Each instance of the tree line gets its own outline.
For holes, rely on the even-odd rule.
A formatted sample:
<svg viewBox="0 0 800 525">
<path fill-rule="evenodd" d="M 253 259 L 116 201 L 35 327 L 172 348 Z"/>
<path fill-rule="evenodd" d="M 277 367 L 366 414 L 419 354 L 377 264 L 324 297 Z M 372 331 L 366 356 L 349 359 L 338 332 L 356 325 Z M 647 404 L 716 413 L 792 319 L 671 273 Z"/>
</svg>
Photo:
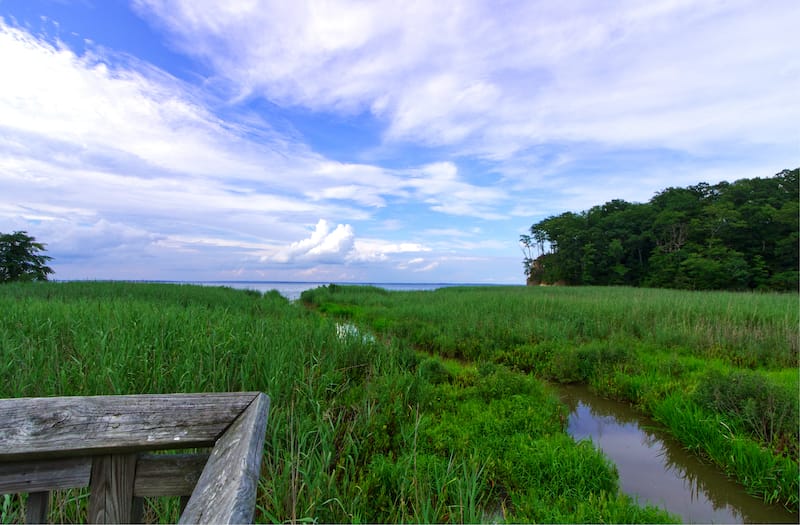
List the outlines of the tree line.
<svg viewBox="0 0 800 525">
<path fill-rule="evenodd" d="M 619 285 L 697 289 L 727 289 L 798 290 L 800 191 L 799 182 L 800 168 L 782 171 L 771 177 L 746 179 L 715 184 L 702 183 L 684 188 L 670 187 L 658 193 L 647 203 L 632 203 L 621 200 L 613 200 L 580 213 L 568 212 L 549 217 L 531 226 L 528 234 L 521 235 L 520 241 L 525 257 L 523 264 L 528 284 Z"/>
</svg>

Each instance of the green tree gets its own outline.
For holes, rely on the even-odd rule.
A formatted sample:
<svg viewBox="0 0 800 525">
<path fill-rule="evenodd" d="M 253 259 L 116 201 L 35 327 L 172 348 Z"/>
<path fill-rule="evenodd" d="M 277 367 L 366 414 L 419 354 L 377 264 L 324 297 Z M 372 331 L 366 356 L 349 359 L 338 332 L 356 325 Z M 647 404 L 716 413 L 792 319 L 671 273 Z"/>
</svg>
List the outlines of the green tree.
<svg viewBox="0 0 800 525">
<path fill-rule="evenodd" d="M 10 234 L 0 234 L 0 283 L 14 281 L 46 281 L 48 275 L 55 272 L 45 263 L 53 258 L 41 254 L 45 249 L 45 245 L 36 241 L 34 237 L 28 235 L 23 231 L 17 231 Z"/>
<path fill-rule="evenodd" d="M 708 246 L 688 254 L 680 264 L 680 282 L 684 287 L 692 289 L 746 289 L 752 273 L 747 263 L 739 252 L 726 248 L 719 242 L 711 242 Z"/>
<path fill-rule="evenodd" d="M 614 200 L 579 213 L 568 212 L 549 217 L 531 226 L 529 235 L 521 236 L 522 245 L 526 248 L 524 265 L 530 284 L 550 283 L 648 286 L 699 289 L 756 289 L 797 290 L 800 285 L 800 226 L 800 169 L 784 170 L 772 177 L 747 179 L 714 184 L 702 183 L 684 188 L 670 187 L 658 193 L 647 203 L 637 204 Z"/>
</svg>

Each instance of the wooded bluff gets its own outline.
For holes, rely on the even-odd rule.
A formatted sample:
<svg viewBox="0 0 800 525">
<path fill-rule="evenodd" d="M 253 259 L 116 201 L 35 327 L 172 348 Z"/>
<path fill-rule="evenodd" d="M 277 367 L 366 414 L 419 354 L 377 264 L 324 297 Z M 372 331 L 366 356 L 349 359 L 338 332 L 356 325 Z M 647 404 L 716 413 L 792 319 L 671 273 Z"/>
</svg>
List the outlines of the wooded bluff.
<svg viewBox="0 0 800 525">
<path fill-rule="evenodd" d="M 775 290 L 781 291 L 798 290 L 800 190 L 798 183 L 800 168 L 785 170 L 769 178 L 743 179 L 730 183 L 724 181 L 713 185 L 702 183 L 684 188 L 670 187 L 658 193 L 647 203 L 632 203 L 621 200 L 614 200 L 579 213 L 569 212 L 547 218 L 531 226 L 529 233 L 519 237 L 525 255 L 524 266 L 528 284 L 623 285 L 688 289 Z"/>
</svg>

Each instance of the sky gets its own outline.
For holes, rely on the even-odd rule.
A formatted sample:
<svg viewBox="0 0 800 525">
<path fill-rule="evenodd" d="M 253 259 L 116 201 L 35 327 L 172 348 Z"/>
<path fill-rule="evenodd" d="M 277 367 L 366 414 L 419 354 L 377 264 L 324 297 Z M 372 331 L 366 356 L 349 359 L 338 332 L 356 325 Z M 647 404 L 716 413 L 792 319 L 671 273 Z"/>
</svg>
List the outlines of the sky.
<svg viewBox="0 0 800 525">
<path fill-rule="evenodd" d="M 568 211 L 578 212 L 614 199 L 644 203 L 664 188 L 768 176 L 800 164 L 800 64 L 795 30 L 800 26 L 800 3 L 795 0 L 476 1 L 64 0 L 0 0 L 0 232 L 25 231 L 47 246 L 55 279 L 206 280 L 524 284 L 520 237 L 534 222 Z"/>
</svg>

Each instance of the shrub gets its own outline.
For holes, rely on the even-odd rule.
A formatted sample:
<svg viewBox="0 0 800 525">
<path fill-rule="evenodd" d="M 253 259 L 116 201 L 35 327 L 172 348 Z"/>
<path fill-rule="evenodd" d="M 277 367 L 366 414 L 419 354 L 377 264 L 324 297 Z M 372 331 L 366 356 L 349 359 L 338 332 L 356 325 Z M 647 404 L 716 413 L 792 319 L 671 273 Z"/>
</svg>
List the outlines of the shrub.
<svg viewBox="0 0 800 525">
<path fill-rule="evenodd" d="M 735 424 L 753 436 L 769 445 L 786 433 L 796 444 L 798 433 L 798 394 L 771 382 L 763 374 L 753 371 L 745 370 L 722 373 L 716 370 L 710 370 L 702 379 L 694 394 L 693 400 L 704 408 L 712 410 L 731 418 Z"/>
<path fill-rule="evenodd" d="M 505 365 L 514 370 L 526 373 L 540 374 L 544 372 L 552 356 L 553 350 L 551 345 L 538 344 L 534 345 L 528 344 L 524 344 L 510 349 L 497 351 L 493 360 L 496 363 Z"/>
<path fill-rule="evenodd" d="M 435 358 L 427 358 L 419 364 L 418 371 L 420 378 L 432 384 L 436 385 L 448 382 L 451 380 L 451 375 L 442 362 Z"/>
</svg>

